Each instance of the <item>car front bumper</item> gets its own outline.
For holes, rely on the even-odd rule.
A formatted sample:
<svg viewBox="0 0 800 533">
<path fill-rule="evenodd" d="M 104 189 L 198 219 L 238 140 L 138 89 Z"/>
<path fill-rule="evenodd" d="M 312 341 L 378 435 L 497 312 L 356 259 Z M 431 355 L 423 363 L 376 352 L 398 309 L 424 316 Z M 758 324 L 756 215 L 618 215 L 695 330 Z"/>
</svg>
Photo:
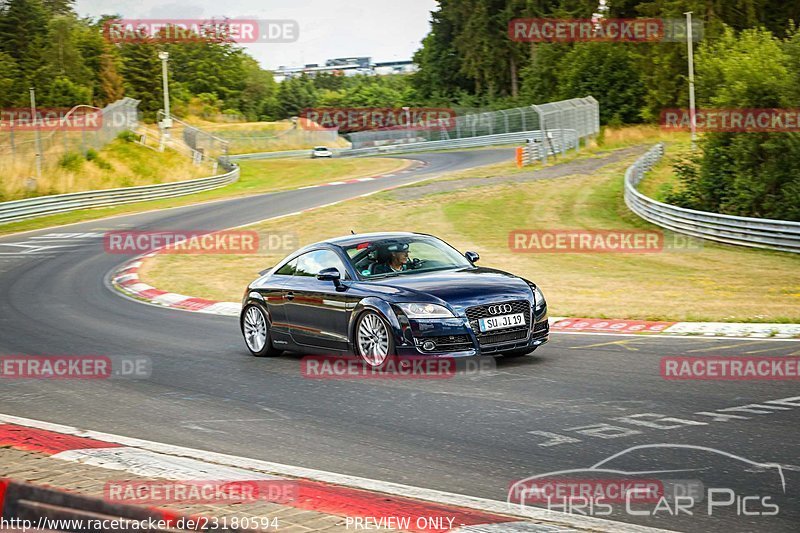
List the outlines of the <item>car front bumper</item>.
<svg viewBox="0 0 800 533">
<path fill-rule="evenodd" d="M 463 357 L 486 355 L 500 355 L 504 353 L 535 349 L 549 341 L 549 328 L 546 305 L 537 310 L 532 310 L 531 319 L 526 337 L 492 344 L 482 343 L 466 317 L 439 319 L 409 319 L 404 316 L 398 318 L 402 329 L 396 343 L 396 351 L 398 356 Z M 501 329 L 498 333 L 504 333 Z"/>
</svg>

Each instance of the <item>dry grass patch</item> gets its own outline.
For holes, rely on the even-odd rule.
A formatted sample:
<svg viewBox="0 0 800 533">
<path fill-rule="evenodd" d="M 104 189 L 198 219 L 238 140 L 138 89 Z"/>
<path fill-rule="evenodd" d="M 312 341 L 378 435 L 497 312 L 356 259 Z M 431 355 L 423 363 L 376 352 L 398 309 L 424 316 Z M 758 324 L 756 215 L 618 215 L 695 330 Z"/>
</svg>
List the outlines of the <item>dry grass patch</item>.
<svg viewBox="0 0 800 533">
<path fill-rule="evenodd" d="M 41 178 L 35 180 L 35 188 L 30 190 L 25 182 L 34 175 L 34 156 L 18 157 L 13 160 L 9 157 L 0 157 L 0 200 L 8 201 L 27 197 L 171 182 L 197 178 L 210 175 L 211 165 L 194 165 L 186 156 L 173 151 L 158 152 L 136 144 L 117 139 L 104 148 L 96 151 L 88 158 L 80 152 L 64 153 L 58 150 L 52 150 L 44 153 L 43 157 L 45 164 Z"/>
<path fill-rule="evenodd" d="M 399 159 L 353 159 L 313 160 L 309 159 L 297 160 L 242 161 L 240 181 L 222 188 L 182 197 L 131 204 L 121 206 L 78 211 L 0 225 L 0 235 L 43 228 L 112 216 L 193 204 L 213 200 L 251 195 L 296 188 L 302 186 L 383 174 L 400 170 L 409 165 L 410 161 Z M 160 176 L 168 171 L 156 167 L 152 170 L 156 176 Z M 201 176 L 208 176 L 211 172 L 206 166 Z M 139 147 L 149 153 L 155 152 Z"/>
<path fill-rule="evenodd" d="M 559 253 L 547 254 L 513 253 L 508 246 L 508 233 L 517 229 L 655 229 L 628 212 L 622 199 L 622 177 L 631 160 L 609 164 L 594 175 L 575 175 L 563 178 L 510 185 L 475 187 L 403 201 L 387 192 L 255 226 L 259 232 L 294 232 L 302 245 L 347 233 L 351 227 L 360 232 L 401 230 L 430 233 L 443 238 L 461 250 L 475 250 L 482 254 L 481 264 L 508 270 L 538 282 L 549 299 L 551 315 L 626 318 L 632 319 L 779 322 L 800 322 L 800 258 L 793 255 L 718 245 L 706 243 L 702 250 L 643 254 Z M 254 257 L 159 256 L 147 265 L 143 279 L 161 289 L 222 300 L 238 301 L 247 283 L 256 277 L 259 270 L 276 263 L 278 255 Z"/>
</svg>

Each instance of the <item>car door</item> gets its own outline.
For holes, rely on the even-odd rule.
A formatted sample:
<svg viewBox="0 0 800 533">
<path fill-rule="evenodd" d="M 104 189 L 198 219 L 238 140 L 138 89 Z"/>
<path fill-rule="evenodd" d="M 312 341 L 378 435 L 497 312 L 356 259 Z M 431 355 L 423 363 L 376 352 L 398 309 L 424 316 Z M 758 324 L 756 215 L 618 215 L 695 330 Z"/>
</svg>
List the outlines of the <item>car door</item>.
<svg viewBox="0 0 800 533">
<path fill-rule="evenodd" d="M 286 291 L 285 286 L 292 278 L 295 274 L 297 262 L 297 257 L 285 263 L 270 276 L 269 289 L 262 288 L 258 291 L 262 296 L 270 314 L 271 319 L 270 330 L 273 342 L 278 348 L 287 345 L 291 340 L 285 309 L 287 301 L 285 298 Z"/>
<path fill-rule="evenodd" d="M 285 311 L 291 337 L 293 342 L 302 346 L 327 350 L 342 351 L 347 349 L 347 290 L 343 284 L 340 289 L 331 281 L 320 281 L 315 276 L 323 269 L 334 267 L 344 276 L 347 271 L 342 260 L 336 252 L 330 249 L 320 249 L 308 252 L 298 257 L 295 273 L 284 286 Z"/>
</svg>

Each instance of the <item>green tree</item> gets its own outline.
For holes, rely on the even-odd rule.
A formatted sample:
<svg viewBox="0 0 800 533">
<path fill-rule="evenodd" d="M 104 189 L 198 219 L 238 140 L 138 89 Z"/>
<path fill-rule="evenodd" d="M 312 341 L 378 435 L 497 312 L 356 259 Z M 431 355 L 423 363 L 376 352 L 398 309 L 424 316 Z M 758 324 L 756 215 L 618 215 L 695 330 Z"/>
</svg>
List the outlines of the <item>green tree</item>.
<svg viewBox="0 0 800 533">
<path fill-rule="evenodd" d="M 294 77 L 284 80 L 279 87 L 277 97 L 277 104 L 279 112 L 282 117 L 298 116 L 303 109 L 314 107 L 317 102 L 317 93 L 312 80 L 306 74 L 298 77 Z"/>
<path fill-rule="evenodd" d="M 560 43 L 531 43 L 531 56 L 529 61 L 522 71 L 522 87 L 521 92 L 524 102 L 528 104 L 538 104 L 556 100 L 561 92 L 560 86 L 566 57 L 572 49 L 571 45 Z"/>
<path fill-rule="evenodd" d="M 244 86 L 239 97 L 241 104 L 237 107 L 251 120 L 258 120 L 262 117 L 270 115 L 277 103 L 277 85 L 271 72 L 263 70 L 254 59 L 244 56 L 242 60 L 242 65 L 245 72 Z"/>
<path fill-rule="evenodd" d="M 105 52 L 100 56 L 98 78 L 97 103 L 103 106 L 121 99 L 124 95 L 124 81 L 120 73 L 117 60 L 111 52 Z"/>
<path fill-rule="evenodd" d="M 86 104 L 92 101 L 92 97 L 91 88 L 74 82 L 65 76 L 57 76 L 49 85 L 41 101 L 46 102 L 47 105 L 52 106 L 70 108 L 80 104 Z"/>
<path fill-rule="evenodd" d="M 121 44 L 119 49 L 122 59 L 122 68 L 121 72 L 124 80 L 125 94 L 141 101 L 139 108 L 144 114 L 145 118 L 155 118 L 155 112 L 163 107 L 163 96 L 161 72 L 161 63 L 158 57 L 159 48 L 154 41 L 141 41 L 143 42 Z"/>
<path fill-rule="evenodd" d="M 0 52 L 0 106 L 5 107 L 12 106 L 15 100 L 13 92 L 13 88 L 15 84 L 15 78 L 13 77 L 16 72 L 16 62 L 11 56 L 3 52 Z"/>
<path fill-rule="evenodd" d="M 705 133 L 701 146 L 701 153 L 678 167 L 682 187 L 667 197 L 668 201 L 688 207 L 736 215 L 800 220 L 800 134 L 755 132 L 725 133 Z M 737 35 L 729 29 L 719 40 L 701 47 L 698 53 L 697 70 L 701 107 L 716 108 L 786 108 L 798 106 L 796 83 L 798 74 L 792 68 L 796 47 L 795 36 L 788 42 L 781 41 L 765 30 L 746 30 Z"/>
<path fill-rule="evenodd" d="M 727 27 L 739 31 L 764 25 L 776 34 L 783 35 L 788 30 L 790 17 L 794 16 L 796 21 L 800 10 L 800 3 L 781 0 L 659 0 L 609 0 L 607 15 L 610 18 L 659 17 L 681 21 L 685 19 L 684 12 L 692 11 L 696 22 L 702 25 L 702 33 L 699 37 L 700 42 L 713 42 L 721 37 Z M 634 50 L 646 89 L 643 116 L 649 120 L 656 120 L 664 108 L 686 107 L 688 103 L 687 58 L 686 42 L 639 43 Z"/>
<path fill-rule="evenodd" d="M 48 14 L 40 0 L 7 0 L 4 4 L 0 6 L 0 52 L 4 52 L 14 60 L 16 67 L 14 78 L 15 82 L 11 90 L 16 105 L 25 105 L 28 100 L 28 88 L 36 84 L 37 74 L 45 63 L 41 53 L 47 41 L 48 27 Z"/>
<path fill-rule="evenodd" d="M 599 101 L 601 122 L 605 123 L 618 124 L 642 122 L 641 111 L 644 104 L 645 87 L 639 76 L 639 71 L 629 49 L 636 44 L 618 44 L 598 42 L 577 43 L 563 59 L 558 95 L 558 99 L 578 98 L 593 95 Z"/>
<path fill-rule="evenodd" d="M 431 29 L 428 35 L 423 39 L 422 47 L 414 54 L 414 60 L 420 69 L 412 78 L 414 85 L 421 96 L 429 100 L 450 100 L 460 92 L 474 92 L 476 83 L 462 72 L 462 59 L 453 42 L 459 32 L 458 25 L 450 18 L 449 7 L 452 2 L 444 0 L 440 2 L 440 9 L 432 13 Z"/>
<path fill-rule="evenodd" d="M 66 15 L 60 15 L 50 19 L 48 26 L 48 37 L 47 44 L 42 53 L 44 64 L 37 75 L 38 87 L 51 86 L 46 94 L 51 94 L 59 101 L 42 101 L 46 104 L 72 106 L 79 104 L 92 104 L 93 82 L 96 74 L 86 65 L 79 45 L 82 29 L 79 21 L 72 16 Z M 70 103 L 63 100 L 71 95 L 81 99 Z"/>
</svg>

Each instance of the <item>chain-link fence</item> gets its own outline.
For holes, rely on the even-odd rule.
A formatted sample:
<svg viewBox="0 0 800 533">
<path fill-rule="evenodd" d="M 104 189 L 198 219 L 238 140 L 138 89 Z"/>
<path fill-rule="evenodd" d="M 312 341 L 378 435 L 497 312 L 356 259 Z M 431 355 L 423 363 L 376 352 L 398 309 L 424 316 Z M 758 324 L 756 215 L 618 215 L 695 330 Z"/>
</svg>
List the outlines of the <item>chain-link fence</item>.
<svg viewBox="0 0 800 533">
<path fill-rule="evenodd" d="M 159 145 L 162 150 L 167 147 L 187 155 L 197 164 L 207 162 L 212 163 L 218 159 L 227 157 L 229 150 L 230 141 L 191 125 L 170 115 L 171 126 L 168 130 L 160 129 L 159 134 Z M 159 124 L 163 123 L 165 117 L 163 111 L 158 111 Z"/>
<path fill-rule="evenodd" d="M 32 177 L 37 175 L 37 162 L 42 170 L 59 163 L 65 154 L 74 153 L 86 154 L 89 149 L 99 150 L 116 138 L 120 132 L 135 129 L 139 120 L 138 107 L 139 101 L 131 98 L 124 98 L 101 109 L 81 105 L 75 107 L 59 116 L 55 121 L 39 118 L 40 111 L 33 120 L 26 122 L 11 120 L 5 121 L 0 129 L 0 171 L 9 175 L 28 175 Z"/>
<path fill-rule="evenodd" d="M 442 121 L 437 127 L 421 129 L 393 129 L 356 132 L 348 135 L 353 149 L 400 144 L 455 140 L 476 137 L 524 132 L 551 131 L 563 132 L 567 130 L 574 130 L 579 138 L 584 138 L 599 132 L 599 105 L 593 97 L 589 97 L 518 108 L 488 112 L 468 114 Z M 562 145 L 567 145 L 567 133 L 563 133 Z"/>
<path fill-rule="evenodd" d="M 242 128 L 228 128 L 212 133 L 171 116 L 171 126 L 168 138 L 162 138 L 160 142 L 173 149 L 187 153 L 196 162 L 225 158 L 229 155 L 235 154 L 300 149 L 308 149 L 322 145 L 332 148 L 349 148 L 349 143 L 339 136 L 337 130 L 309 130 L 286 124 L 276 125 L 281 129 L 246 129 L 250 125 L 244 124 Z M 164 120 L 163 112 L 159 112 L 159 121 Z M 252 125 L 253 128 L 259 128 L 259 125 Z"/>
<path fill-rule="evenodd" d="M 539 118 L 540 129 L 544 134 L 553 133 L 550 137 L 559 136 L 560 143 L 565 146 L 568 144 L 569 132 L 574 131 L 577 138 L 585 138 L 599 133 L 600 128 L 599 107 L 597 100 L 589 96 L 585 98 L 573 99 L 531 106 Z"/>
</svg>

